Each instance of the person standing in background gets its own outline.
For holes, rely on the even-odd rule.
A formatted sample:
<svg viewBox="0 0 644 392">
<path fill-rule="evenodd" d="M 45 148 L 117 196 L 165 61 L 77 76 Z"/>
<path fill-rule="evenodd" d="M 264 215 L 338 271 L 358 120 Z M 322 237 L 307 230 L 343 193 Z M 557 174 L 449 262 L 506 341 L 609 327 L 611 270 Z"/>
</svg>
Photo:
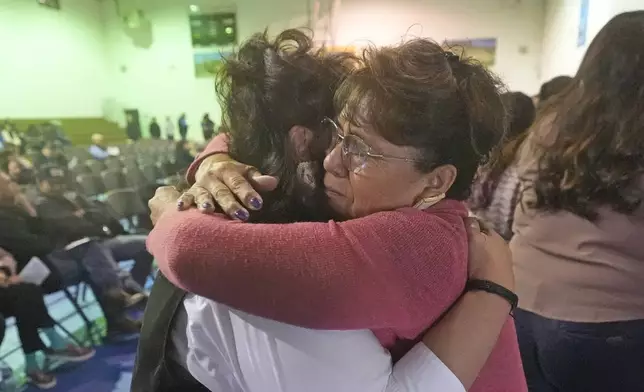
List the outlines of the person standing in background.
<svg viewBox="0 0 644 392">
<path fill-rule="evenodd" d="M 617 15 L 604 26 L 592 41 L 573 81 L 563 92 L 547 102 L 516 158 L 521 184 L 520 200 L 515 212 L 511 247 L 520 302 L 515 317 L 524 367 L 531 392 L 575 392 L 642 391 L 644 383 L 644 244 L 641 239 L 644 228 L 644 132 L 644 10 Z"/>
<path fill-rule="evenodd" d="M 205 141 L 209 141 L 214 135 L 215 124 L 210 118 L 208 113 L 205 113 L 202 120 L 201 124 L 204 138 Z"/>
<path fill-rule="evenodd" d="M 165 124 L 164 127 L 165 133 L 167 140 L 173 141 L 174 140 L 174 136 L 175 126 L 170 116 L 166 116 Z"/>
<path fill-rule="evenodd" d="M 152 119 L 149 127 L 150 137 L 154 139 L 160 139 L 161 135 L 161 129 L 156 119 L 156 117 L 153 117 Z"/>
<path fill-rule="evenodd" d="M 472 193 L 468 201 L 468 205 L 474 214 L 488 224 L 505 239 L 509 241 L 512 236 L 512 225 L 515 209 L 519 195 L 519 188 L 520 180 L 514 163 L 517 152 L 525 139 L 536 115 L 536 110 L 531 98 L 520 92 L 505 93 L 502 98 L 509 111 L 509 123 L 504 142 L 500 149 L 497 159 L 484 167 L 480 168 L 472 188 Z"/>
<path fill-rule="evenodd" d="M 127 115 L 127 121 L 126 130 L 127 136 L 129 140 L 136 141 L 140 139 L 141 137 L 141 132 L 140 125 L 137 120 L 136 122 L 133 115 Z"/>
<path fill-rule="evenodd" d="M 188 126 L 187 122 L 186 115 L 185 113 L 182 113 L 179 118 L 178 123 L 179 132 L 181 140 L 186 140 L 188 130 Z"/>
</svg>

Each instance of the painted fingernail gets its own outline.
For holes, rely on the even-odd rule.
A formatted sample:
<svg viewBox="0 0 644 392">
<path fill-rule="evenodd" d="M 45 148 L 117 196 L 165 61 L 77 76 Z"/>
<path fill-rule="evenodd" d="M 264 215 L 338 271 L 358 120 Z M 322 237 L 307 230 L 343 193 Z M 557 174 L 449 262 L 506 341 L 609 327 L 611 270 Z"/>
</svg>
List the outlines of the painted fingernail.
<svg viewBox="0 0 644 392">
<path fill-rule="evenodd" d="M 260 209 L 262 206 L 262 202 L 259 198 L 255 197 L 252 197 L 249 202 L 252 207 L 256 209 Z"/>
<path fill-rule="evenodd" d="M 249 215 L 247 211 L 242 209 L 235 211 L 235 216 L 237 219 L 245 221 L 246 220 L 249 218 Z"/>
<path fill-rule="evenodd" d="M 181 200 L 180 199 L 177 203 L 177 207 L 180 209 L 184 206 L 184 202 Z"/>
<path fill-rule="evenodd" d="M 211 204 L 207 202 L 206 202 L 202 204 L 202 209 L 205 209 L 206 210 L 211 208 Z"/>
</svg>

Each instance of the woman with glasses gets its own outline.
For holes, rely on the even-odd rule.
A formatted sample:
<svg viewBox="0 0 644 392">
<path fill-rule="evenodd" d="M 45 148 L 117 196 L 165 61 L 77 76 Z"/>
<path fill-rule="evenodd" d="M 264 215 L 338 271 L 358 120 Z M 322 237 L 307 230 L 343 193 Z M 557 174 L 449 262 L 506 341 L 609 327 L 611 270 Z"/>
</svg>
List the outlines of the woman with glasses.
<svg viewBox="0 0 644 392">
<path fill-rule="evenodd" d="M 467 290 L 481 290 L 507 294 L 507 290 L 492 282 L 472 281 L 467 284 L 467 236 L 464 223 L 468 213 L 462 201 L 467 198 L 471 182 L 481 160 L 498 142 L 504 127 L 505 112 L 499 96 L 500 83 L 480 63 L 460 59 L 429 40 L 415 39 L 397 47 L 367 51 L 363 66 L 348 77 L 337 94 L 338 118 L 323 118 L 319 127 L 328 128 L 336 141 L 324 162 L 326 196 L 339 221 L 278 225 L 229 223 L 222 217 L 212 217 L 195 211 L 162 213 L 148 243 L 164 274 L 174 283 L 190 291 L 251 314 L 308 328 L 342 330 L 369 329 L 396 360 L 409 351 L 417 340 Z M 203 158 L 222 149 L 214 142 L 190 172 L 201 180 L 180 202 L 183 207 L 196 203 L 207 212 L 214 206 L 211 193 L 226 212 L 240 220 L 249 220 L 249 211 L 237 203 L 227 185 L 233 188 L 242 202 L 252 210 L 262 209 L 262 198 L 237 177 L 216 171 L 217 157 Z M 509 320 L 482 372 L 469 390 L 476 391 L 515 392 L 526 391 L 513 324 Z M 316 133 L 302 128 L 293 136 L 309 140 Z"/>
</svg>

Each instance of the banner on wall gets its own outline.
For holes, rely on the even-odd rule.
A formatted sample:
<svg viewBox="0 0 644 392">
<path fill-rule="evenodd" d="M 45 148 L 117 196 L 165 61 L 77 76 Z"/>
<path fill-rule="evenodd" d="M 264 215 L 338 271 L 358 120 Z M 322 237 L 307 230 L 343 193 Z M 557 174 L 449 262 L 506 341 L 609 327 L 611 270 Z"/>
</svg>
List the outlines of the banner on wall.
<svg viewBox="0 0 644 392">
<path fill-rule="evenodd" d="M 229 46 L 237 44 L 236 12 L 222 12 L 220 13 L 196 14 L 190 15 L 191 38 L 193 47 Z"/>
<path fill-rule="evenodd" d="M 215 76 L 223 62 L 222 60 L 227 57 L 232 55 L 232 51 L 210 51 L 208 52 L 195 52 L 193 56 L 194 57 L 195 75 L 198 78 L 211 78 Z"/>
<path fill-rule="evenodd" d="M 460 56 L 467 57 L 472 57 L 479 61 L 485 66 L 490 67 L 495 64 L 497 42 L 497 38 L 483 38 L 479 39 L 473 39 L 465 40 L 467 39 L 446 40 L 443 46 Z"/>
</svg>

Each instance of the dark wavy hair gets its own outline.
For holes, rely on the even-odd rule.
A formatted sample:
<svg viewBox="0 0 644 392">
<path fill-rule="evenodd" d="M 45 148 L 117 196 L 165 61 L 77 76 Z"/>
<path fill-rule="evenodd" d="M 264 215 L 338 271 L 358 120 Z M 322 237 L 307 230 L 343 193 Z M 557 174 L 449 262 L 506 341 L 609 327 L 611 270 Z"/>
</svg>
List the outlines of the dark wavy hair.
<svg viewBox="0 0 644 392">
<path fill-rule="evenodd" d="M 642 190 L 636 185 L 644 170 L 644 10 L 617 15 L 602 28 L 590 45 L 571 86 L 549 107 L 544 116 L 552 119 L 552 133 L 555 141 L 536 146 L 539 160 L 537 174 L 533 187 L 536 192 L 536 200 L 531 207 L 548 211 L 565 210 L 592 221 L 597 220 L 597 207 L 608 206 L 619 213 L 632 214 L 642 203 Z"/>
<path fill-rule="evenodd" d="M 290 29 L 282 32 L 274 39 L 269 39 L 267 32 L 256 34 L 240 45 L 235 54 L 225 59 L 216 77 L 216 89 L 222 109 L 222 122 L 230 137 L 230 154 L 237 160 L 256 167 L 263 173 L 280 178 L 276 191 L 263 195 L 265 206 L 261 211 L 252 213 L 251 220 L 270 222 L 323 219 L 302 198 L 304 187 L 297 173 L 299 163 L 288 133 L 293 126 L 303 126 L 314 132 L 315 138 L 309 147 L 320 176 L 315 179 L 318 186 L 322 183 L 322 162 L 331 138 L 320 125 L 324 117 L 335 117 L 333 98 L 337 88 L 354 65 L 354 56 L 346 53 L 328 53 L 321 49 L 315 49 L 310 35 L 299 29 Z"/>
<path fill-rule="evenodd" d="M 391 143 L 416 147 L 419 151 L 419 160 L 416 166 L 419 171 L 428 172 L 439 165 L 453 164 L 458 172 L 454 183 L 447 193 L 447 197 L 459 200 L 467 199 L 473 179 L 480 164 L 500 141 L 506 127 L 506 112 L 500 96 L 503 88 L 501 81 L 477 61 L 471 58 L 462 58 L 444 49 L 434 41 L 422 38 L 416 38 L 396 46 L 379 48 L 370 47 L 364 51 L 361 60 L 361 67 L 350 75 L 340 88 L 336 96 L 336 106 L 348 122 L 357 127 L 370 127 Z"/>
</svg>

